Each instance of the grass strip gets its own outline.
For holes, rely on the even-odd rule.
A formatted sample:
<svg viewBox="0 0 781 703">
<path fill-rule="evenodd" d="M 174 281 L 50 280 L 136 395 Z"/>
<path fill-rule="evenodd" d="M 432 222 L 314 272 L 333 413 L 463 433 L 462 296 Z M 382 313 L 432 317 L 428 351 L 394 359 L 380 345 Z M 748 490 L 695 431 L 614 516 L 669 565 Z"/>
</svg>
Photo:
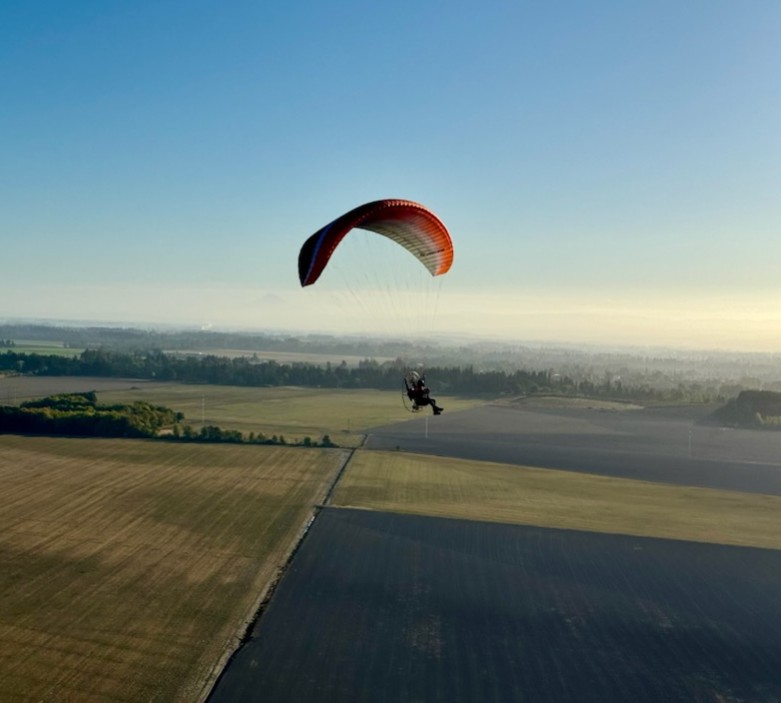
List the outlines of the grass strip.
<svg viewBox="0 0 781 703">
<path fill-rule="evenodd" d="M 338 506 L 487 521 L 678 539 L 725 544 L 781 549 L 781 497 L 664 484 L 571 472 L 394 452 L 357 450 L 332 497 L 332 504 Z"/>
</svg>

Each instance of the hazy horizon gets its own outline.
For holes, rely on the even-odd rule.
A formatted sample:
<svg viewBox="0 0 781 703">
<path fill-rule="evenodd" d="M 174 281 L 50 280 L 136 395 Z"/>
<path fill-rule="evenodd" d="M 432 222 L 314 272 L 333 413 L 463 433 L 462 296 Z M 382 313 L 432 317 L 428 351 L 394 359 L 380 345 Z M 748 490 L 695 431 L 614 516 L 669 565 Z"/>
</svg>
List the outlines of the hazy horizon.
<svg viewBox="0 0 781 703">
<path fill-rule="evenodd" d="M 112 300 L 101 307 L 92 306 L 95 316 L 73 316 L 63 312 L 72 309 L 65 300 L 62 315 L 50 314 L 56 306 L 46 306 L 29 314 L 0 315 L 8 324 L 33 323 L 82 326 L 95 325 L 137 327 L 183 328 L 203 330 L 360 336 L 365 335 L 422 341 L 444 337 L 526 344 L 618 348 L 660 348 L 684 351 L 716 351 L 746 353 L 781 353 L 781 310 L 775 320 L 775 329 L 765 330 L 766 322 L 752 317 L 750 301 L 740 304 L 734 301 L 713 300 L 705 318 L 692 318 L 687 310 L 678 308 L 674 301 L 644 307 L 639 319 L 634 301 L 617 301 L 608 297 L 587 301 L 570 298 L 546 298 L 530 296 L 523 300 L 514 297 L 509 304 L 500 297 L 465 296 L 450 302 L 444 293 L 438 301 L 435 325 L 428 327 L 417 318 L 390 314 L 392 325 L 385 319 L 373 319 L 367 311 L 359 309 L 346 314 L 342 298 L 333 306 L 331 318 L 323 315 L 333 298 L 324 298 L 317 307 L 291 314 L 295 306 L 282 296 L 229 288 L 206 290 L 180 288 L 174 291 L 147 290 L 150 299 L 165 298 L 171 305 L 154 314 L 143 304 L 137 309 Z M 204 305 L 193 309 L 193 315 L 171 316 L 170 309 L 180 309 L 175 303 L 199 298 Z M 240 309 L 246 306 L 262 308 L 266 324 L 248 323 Z M 467 328 L 458 322 L 465 309 L 475 316 Z M 235 306 L 239 300 L 237 315 L 228 314 L 222 306 Z M 559 333 L 564 326 L 570 331 L 566 336 Z M 604 329 L 613 329 L 613 335 L 603 335 Z M 691 336 L 697 325 L 699 334 Z"/>
<path fill-rule="evenodd" d="M 781 352 L 781 142 L 780 5 L 760 1 L 744 7 L 727 1 L 636 5 L 563 3 L 555 6 L 497 2 L 436 4 L 403 2 L 392 12 L 349 0 L 326 6 L 306 0 L 270 7 L 244 0 L 224 6 L 208 0 L 124 3 L 44 2 L 0 7 L 0 126 L 7 137 L 0 149 L 0 318 L 103 320 L 136 323 L 406 335 L 450 333 L 542 342 Z M 456 251 L 453 269 L 423 297 L 403 277 L 418 264 L 370 244 L 368 268 L 344 242 L 335 255 L 346 274 L 301 290 L 296 257 L 305 238 L 349 208 L 386 196 L 414 199 L 433 209 L 450 229 Z M 386 283 L 384 268 L 398 275 Z"/>
</svg>

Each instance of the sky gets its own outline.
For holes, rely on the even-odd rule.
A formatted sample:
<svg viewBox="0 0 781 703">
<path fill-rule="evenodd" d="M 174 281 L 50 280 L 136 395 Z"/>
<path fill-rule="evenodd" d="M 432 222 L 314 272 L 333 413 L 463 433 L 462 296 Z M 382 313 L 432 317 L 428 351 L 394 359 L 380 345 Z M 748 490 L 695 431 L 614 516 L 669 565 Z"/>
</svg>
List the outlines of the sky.
<svg viewBox="0 0 781 703">
<path fill-rule="evenodd" d="M 775 1 L 527 2 L 521 0 L 360 2 L 212 0 L 6 0 L 0 4 L 0 319 L 73 320 L 143 325 L 174 324 L 219 328 L 402 334 L 453 333 L 530 341 L 781 352 L 781 5 Z M 447 224 L 454 242 L 455 261 L 448 275 L 418 284 L 435 293 L 393 289 L 418 263 L 371 240 L 356 249 L 346 238 L 332 260 L 342 275 L 301 290 L 297 273 L 298 249 L 308 236 L 348 209 L 379 198 L 406 198 L 426 204 Z"/>
</svg>

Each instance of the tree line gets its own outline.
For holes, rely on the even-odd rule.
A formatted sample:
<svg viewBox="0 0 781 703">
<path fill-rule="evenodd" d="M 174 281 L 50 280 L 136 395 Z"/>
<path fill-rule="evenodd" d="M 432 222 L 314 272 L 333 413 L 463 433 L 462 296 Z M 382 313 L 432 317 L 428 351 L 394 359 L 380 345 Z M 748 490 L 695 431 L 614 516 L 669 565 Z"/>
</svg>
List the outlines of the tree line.
<svg viewBox="0 0 781 703">
<path fill-rule="evenodd" d="M 88 349 L 75 357 L 21 353 L 9 349 L 0 355 L 0 370 L 32 375 L 113 377 L 243 386 L 294 386 L 349 389 L 368 388 L 383 390 L 400 389 L 402 375 L 410 368 L 401 358 L 383 363 L 367 358 L 353 367 L 346 364 L 281 363 L 244 357 L 232 358 L 215 355 L 183 355 L 159 351 L 133 352 Z M 607 375 L 600 381 L 585 379 L 577 381 L 549 370 L 477 370 L 471 365 L 459 366 L 440 366 L 426 369 L 427 380 L 436 392 L 442 394 L 493 397 L 506 396 L 513 397 L 544 394 L 596 397 L 639 402 L 705 402 L 716 400 L 701 384 L 680 384 L 674 388 L 655 388 L 648 385 L 629 385 Z"/>
<path fill-rule="evenodd" d="M 281 386 L 290 385 L 310 387 L 400 389 L 400 380 L 407 368 L 402 360 L 381 363 L 369 358 L 352 367 L 343 362 L 339 364 L 281 363 L 274 361 L 261 361 L 246 357 L 232 358 L 214 355 L 179 355 L 158 351 L 134 353 L 87 349 L 77 357 L 20 353 L 9 350 L 0 355 L 0 369 L 25 374 L 52 376 L 91 376 L 132 378 L 242 386 Z M 436 377 L 437 387 L 452 393 L 493 395 L 507 393 L 515 394 L 528 393 L 551 388 L 550 371 L 493 371 L 481 373 L 471 366 L 461 367 L 441 367 L 429 369 L 428 376 Z"/>
<path fill-rule="evenodd" d="M 713 418 L 725 426 L 740 428 L 781 430 L 781 392 L 750 390 L 740 392 L 736 398 L 732 399 L 713 413 Z"/>
<path fill-rule="evenodd" d="M 165 407 L 152 405 L 141 400 L 130 404 L 99 405 L 95 392 L 56 395 L 41 399 L 25 402 L 18 406 L 0 406 L 0 432 L 19 434 L 86 436 L 148 438 L 157 436 L 161 428 L 172 425 L 183 420 L 183 415 Z"/>
</svg>

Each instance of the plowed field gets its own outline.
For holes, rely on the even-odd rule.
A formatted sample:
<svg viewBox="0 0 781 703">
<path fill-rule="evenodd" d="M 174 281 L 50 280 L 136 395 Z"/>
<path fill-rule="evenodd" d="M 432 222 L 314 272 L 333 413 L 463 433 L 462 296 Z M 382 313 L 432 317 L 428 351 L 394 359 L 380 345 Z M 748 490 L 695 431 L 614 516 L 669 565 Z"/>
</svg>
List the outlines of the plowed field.
<svg viewBox="0 0 781 703">
<path fill-rule="evenodd" d="M 519 703 L 777 703 L 781 698 L 781 642 L 777 633 L 781 619 L 781 551 L 388 513 L 328 508 L 320 513 L 253 635 L 216 687 L 209 703 L 395 703 L 401 701 Z"/>
</svg>

